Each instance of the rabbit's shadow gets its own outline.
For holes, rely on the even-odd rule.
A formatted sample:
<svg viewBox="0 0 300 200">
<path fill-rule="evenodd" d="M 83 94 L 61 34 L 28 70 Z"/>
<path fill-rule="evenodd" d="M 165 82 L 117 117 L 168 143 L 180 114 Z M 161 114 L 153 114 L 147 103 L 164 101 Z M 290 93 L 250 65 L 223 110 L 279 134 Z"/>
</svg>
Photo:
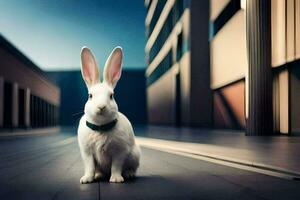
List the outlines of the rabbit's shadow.
<svg viewBox="0 0 300 200">
<path fill-rule="evenodd" d="M 139 174 L 136 178 L 130 179 L 125 179 L 123 183 L 117 183 L 119 184 L 110 183 L 108 179 L 103 180 L 103 178 L 99 184 L 102 195 L 106 195 L 115 194 L 116 192 L 120 195 L 125 197 L 129 195 L 128 191 L 132 194 L 139 196 L 147 196 L 154 197 L 151 199 L 156 199 L 158 193 L 164 195 L 167 193 L 171 194 L 175 192 L 183 196 L 188 196 L 189 191 L 185 188 L 183 183 L 174 182 L 174 180 L 164 177 L 156 175 L 145 175 L 139 176 Z"/>
<path fill-rule="evenodd" d="M 102 177 L 101 177 L 97 179 L 96 179 L 92 182 L 109 182 L 110 176 L 104 176 Z M 134 182 L 139 178 L 141 178 L 136 176 L 134 177 L 128 178 L 124 178 L 124 182 Z"/>
<path fill-rule="evenodd" d="M 146 176 L 138 176 L 140 175 L 130 178 L 124 178 L 124 183 L 130 184 L 140 182 L 160 182 L 165 178 L 163 178 L 159 176 L 152 176 L 154 175 Z M 109 176 L 105 176 L 103 177 L 102 177 L 98 179 L 93 181 L 94 184 L 94 182 L 97 183 L 110 183 L 109 180 L 110 177 Z"/>
</svg>

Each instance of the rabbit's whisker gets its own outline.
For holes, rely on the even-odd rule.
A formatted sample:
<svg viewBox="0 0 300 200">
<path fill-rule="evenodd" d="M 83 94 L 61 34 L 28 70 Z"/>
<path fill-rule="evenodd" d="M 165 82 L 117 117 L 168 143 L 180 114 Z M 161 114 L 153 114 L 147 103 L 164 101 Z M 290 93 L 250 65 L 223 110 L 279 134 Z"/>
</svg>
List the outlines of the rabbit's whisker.
<svg viewBox="0 0 300 200">
<path fill-rule="evenodd" d="M 72 116 L 76 116 L 84 113 L 84 111 L 81 111 L 77 112 L 73 114 L 72 115 Z"/>
</svg>

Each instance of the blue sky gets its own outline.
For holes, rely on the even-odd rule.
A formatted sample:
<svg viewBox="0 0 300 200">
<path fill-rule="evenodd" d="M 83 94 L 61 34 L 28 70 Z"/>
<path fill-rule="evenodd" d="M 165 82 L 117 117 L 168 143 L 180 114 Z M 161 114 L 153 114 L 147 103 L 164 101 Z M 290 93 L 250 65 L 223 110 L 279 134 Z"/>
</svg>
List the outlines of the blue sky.
<svg viewBox="0 0 300 200">
<path fill-rule="evenodd" d="M 143 0 L 48 0 L 0 0 L 0 33 L 5 37 L 34 62 L 44 70 L 56 70 L 79 69 L 80 65 L 80 59 L 79 55 L 82 46 L 87 46 L 91 48 L 101 66 L 103 66 L 110 52 L 115 46 L 119 45 L 123 47 L 124 55 L 123 66 L 129 68 L 145 68 L 144 50 L 145 42 L 145 31 L 144 24 L 146 12 Z"/>
</svg>

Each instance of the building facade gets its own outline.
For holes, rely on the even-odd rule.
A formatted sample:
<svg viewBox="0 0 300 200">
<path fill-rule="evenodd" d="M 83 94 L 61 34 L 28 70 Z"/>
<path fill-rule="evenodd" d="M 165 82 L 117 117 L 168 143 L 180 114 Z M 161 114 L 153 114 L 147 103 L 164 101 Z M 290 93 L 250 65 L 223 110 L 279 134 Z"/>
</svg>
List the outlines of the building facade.
<svg viewBox="0 0 300 200">
<path fill-rule="evenodd" d="M 192 0 L 170 0 L 164 1 L 146 0 L 145 4 L 148 10 L 145 22 L 146 28 L 147 41 L 145 49 L 148 67 L 146 72 L 147 82 L 147 94 L 149 118 L 150 123 L 172 125 L 195 125 L 201 127 L 206 127 L 240 129 L 255 127 L 262 127 L 267 123 L 269 128 L 261 129 L 262 135 L 270 129 L 272 133 L 293 134 L 299 133 L 300 115 L 300 75 L 300 31 L 300 0 L 269 0 L 263 1 L 255 0 L 251 1 L 241 0 L 206 0 L 202 1 Z M 256 128 L 254 132 L 261 132 Z"/>
<path fill-rule="evenodd" d="M 32 62 L 2 36 L 0 34 L 0 130 L 22 129 L 33 128 L 39 128 L 56 126 L 58 122 L 58 111 L 60 99 L 60 89 L 48 79 L 45 73 Z"/>
<path fill-rule="evenodd" d="M 146 26 L 146 34 L 148 38 L 145 49 L 146 55 L 146 61 L 148 65 L 146 70 L 147 86 L 148 119 L 150 123 L 157 124 L 192 126 L 201 126 L 208 127 L 212 124 L 211 112 L 212 114 L 211 101 L 210 81 L 209 70 L 209 53 L 208 28 L 209 1 L 170 0 L 153 0 L 144 2 L 148 10 L 145 22 Z"/>
</svg>

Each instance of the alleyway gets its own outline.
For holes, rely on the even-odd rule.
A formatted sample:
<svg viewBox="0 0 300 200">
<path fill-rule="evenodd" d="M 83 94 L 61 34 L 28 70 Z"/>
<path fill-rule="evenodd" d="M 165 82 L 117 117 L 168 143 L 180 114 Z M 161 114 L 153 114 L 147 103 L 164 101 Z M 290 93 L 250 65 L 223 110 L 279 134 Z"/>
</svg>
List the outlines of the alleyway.
<svg viewBox="0 0 300 200">
<path fill-rule="evenodd" d="M 12 138 L 4 138 L 0 139 L 0 177 L 1 181 L 0 186 L 0 199 L 110 199 L 126 199 L 130 200 L 135 199 L 300 199 L 300 182 L 278 178 L 257 173 L 229 167 L 187 157 L 164 152 L 148 148 L 142 148 L 143 155 L 137 179 L 121 184 L 111 184 L 105 181 L 86 185 L 80 185 L 79 180 L 83 172 L 83 167 L 80 156 L 76 138 L 73 133 L 63 132 L 61 133 L 42 136 L 32 136 Z"/>
</svg>

